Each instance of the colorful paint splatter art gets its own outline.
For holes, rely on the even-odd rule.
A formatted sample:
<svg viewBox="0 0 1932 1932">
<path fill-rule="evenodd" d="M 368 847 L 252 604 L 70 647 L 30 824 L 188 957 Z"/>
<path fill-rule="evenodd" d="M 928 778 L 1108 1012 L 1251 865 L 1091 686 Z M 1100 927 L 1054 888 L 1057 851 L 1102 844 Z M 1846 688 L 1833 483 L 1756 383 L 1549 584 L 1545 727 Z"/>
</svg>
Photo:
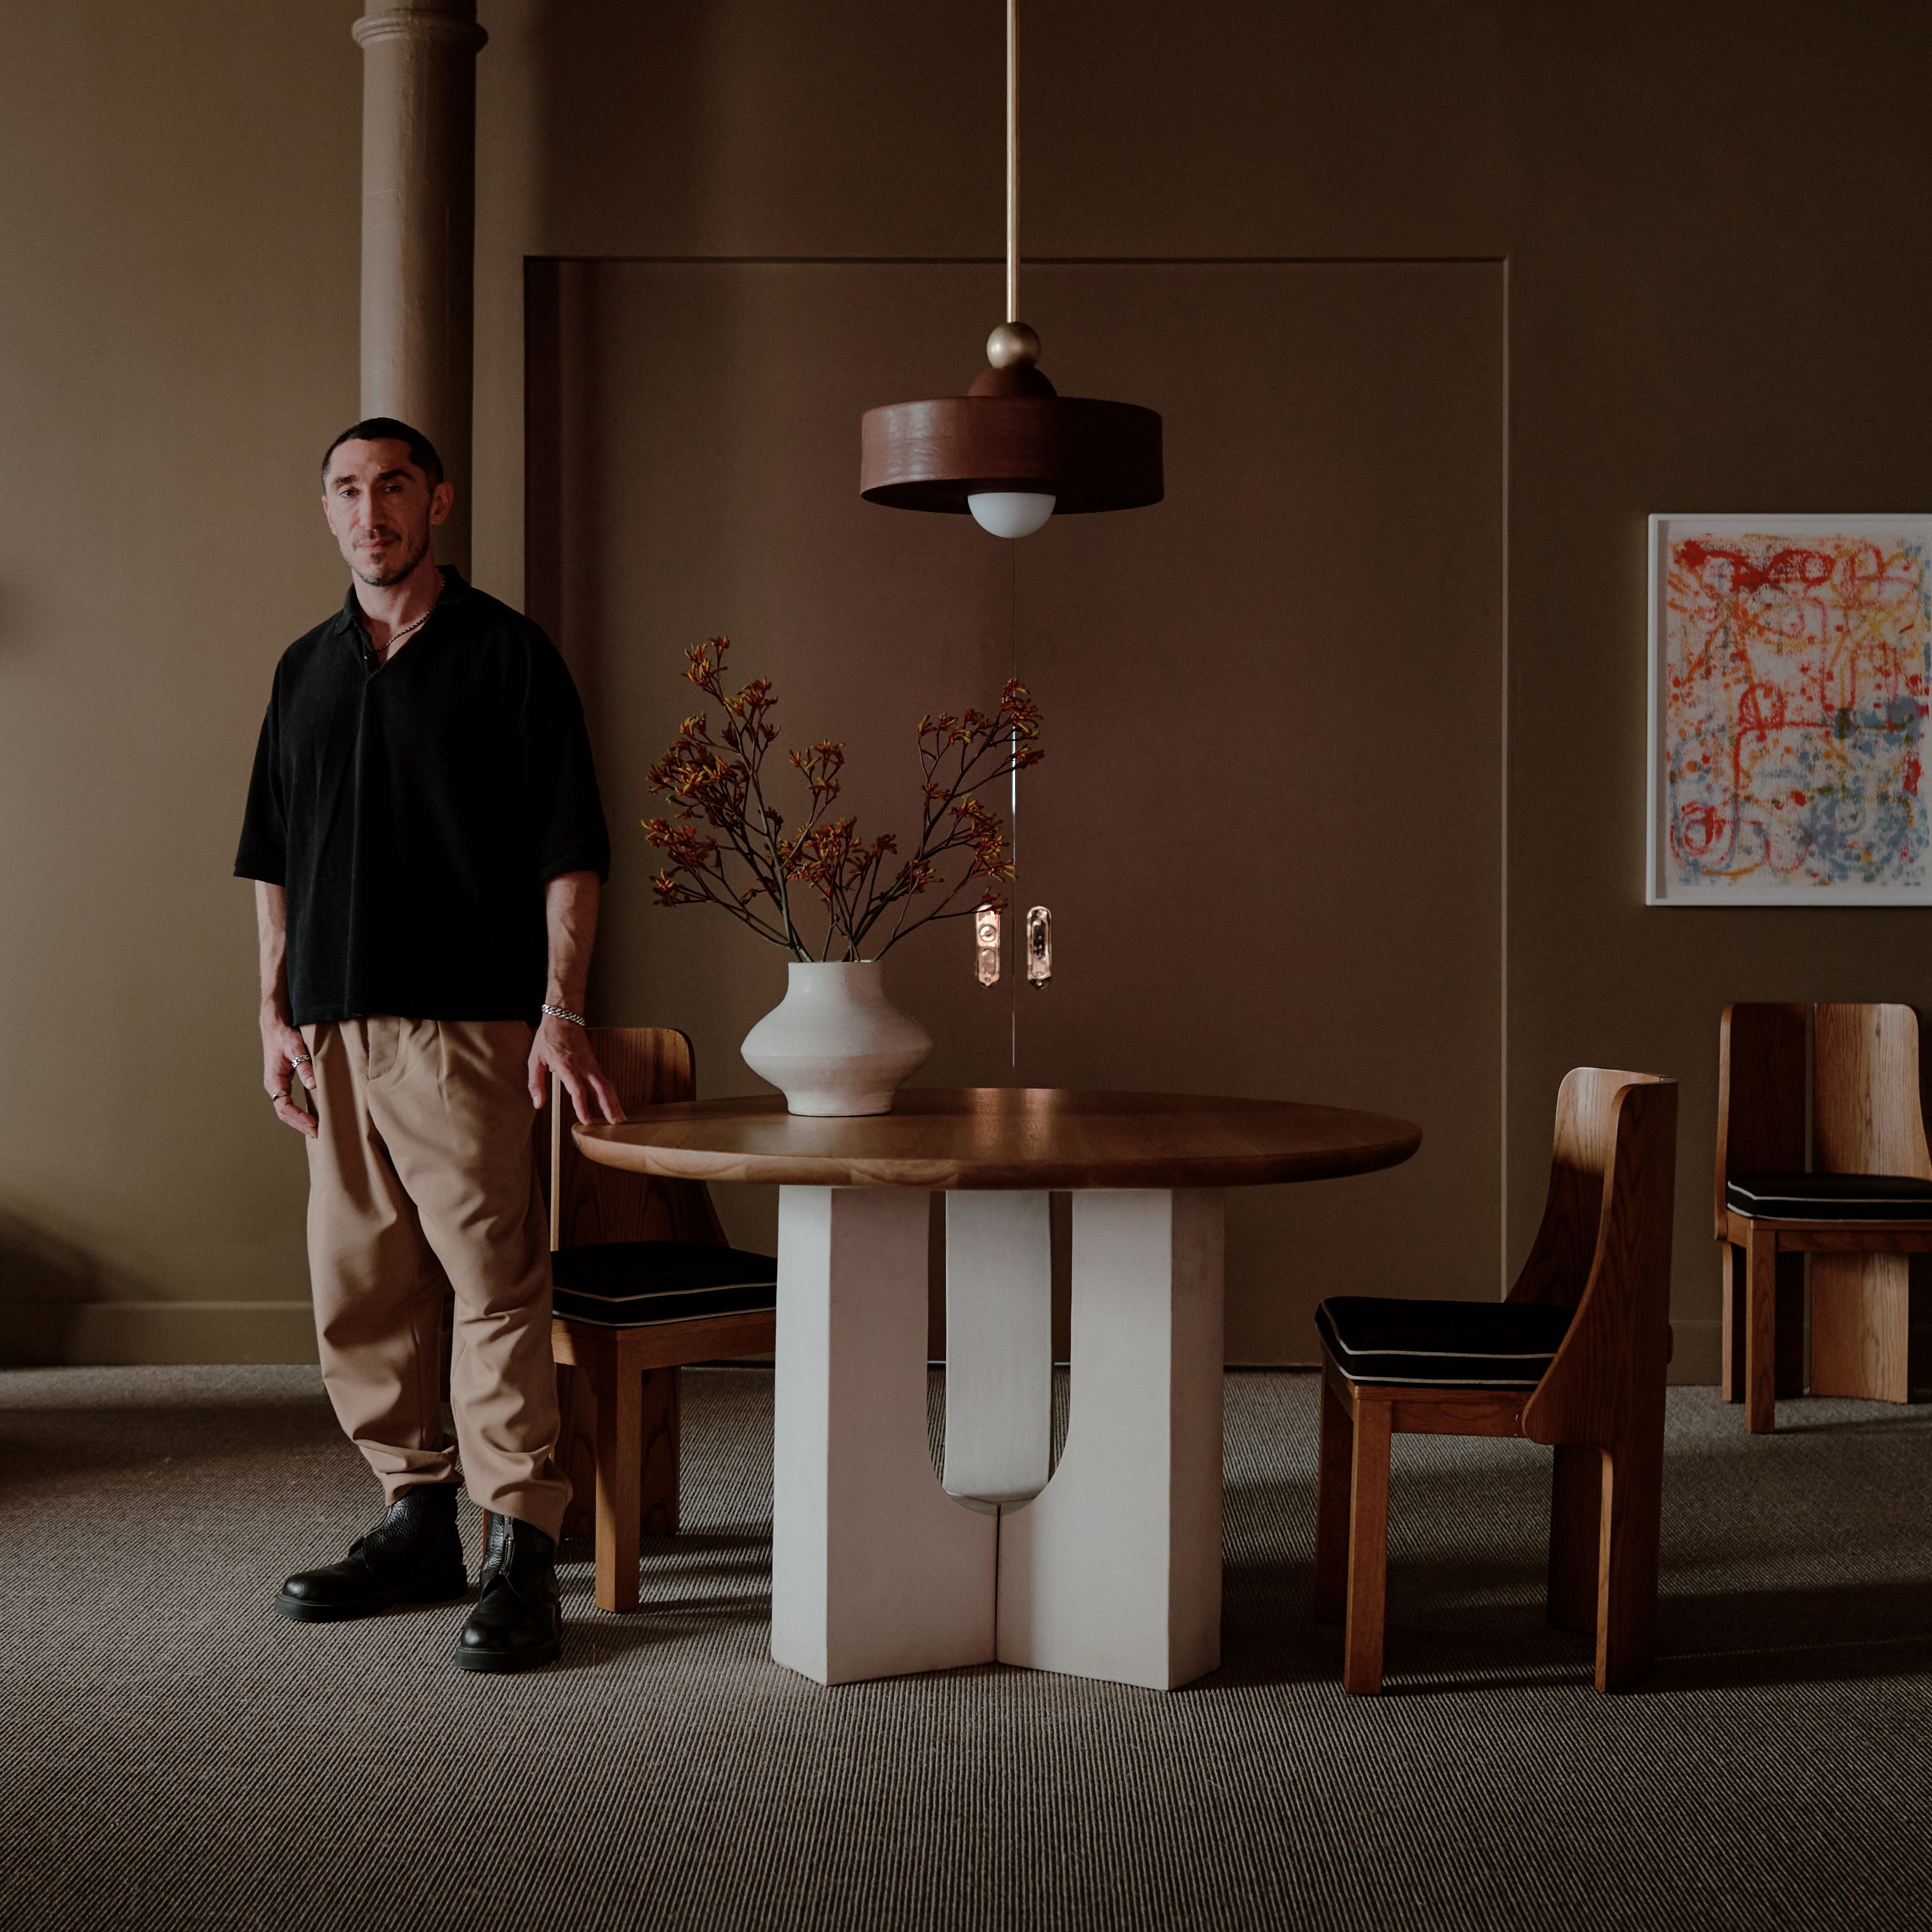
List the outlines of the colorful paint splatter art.
<svg viewBox="0 0 1932 1932">
<path fill-rule="evenodd" d="M 1705 888 L 1700 896 L 1923 892 L 1932 884 L 1922 760 L 1932 655 L 1932 542 L 1892 526 L 1882 534 L 1667 535 L 1660 560 L 1665 646 L 1660 673 L 1662 840 L 1657 855 L 1665 890 Z"/>
</svg>

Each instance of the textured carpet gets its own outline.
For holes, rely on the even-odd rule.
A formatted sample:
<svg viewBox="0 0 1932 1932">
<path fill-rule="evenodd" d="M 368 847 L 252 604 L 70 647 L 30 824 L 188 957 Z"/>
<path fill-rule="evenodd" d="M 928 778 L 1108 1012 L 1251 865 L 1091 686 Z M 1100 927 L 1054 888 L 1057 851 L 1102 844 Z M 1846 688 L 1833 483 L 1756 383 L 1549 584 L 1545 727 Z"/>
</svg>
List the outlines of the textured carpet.
<svg viewBox="0 0 1932 1932">
<path fill-rule="evenodd" d="M 565 1573 L 569 1642 L 562 1665 L 529 1678 L 464 1677 L 446 1666 L 460 1610 L 404 1611 L 364 1624 L 297 1626 L 268 1608 L 286 1570 L 335 1555 L 372 1516 L 373 1486 L 335 1432 L 314 1370 L 251 1369 L 0 1371 L 4 1640 L 0 1653 L 0 1923 L 42 1932 L 106 1928 L 495 1928 L 1888 1926 L 1926 1922 L 1932 1679 L 1932 1414 L 1866 1403 L 1786 1404 L 1778 1437 L 1752 1440 L 1710 1390 L 1672 1392 L 1660 1667 L 1642 1693 L 1605 1700 L 1589 1688 L 1587 1640 L 1546 1630 L 1540 1611 L 1548 1456 L 1524 1444 L 1409 1438 L 1396 1443 L 1386 1695 L 1354 1700 L 1339 1689 L 1340 1633 L 1310 1618 L 1316 1384 L 1307 1375 L 1240 1373 L 1228 1382 L 1226 1666 L 1172 1695 L 994 1667 L 824 1691 L 767 1658 L 770 1379 L 760 1370 L 695 1371 L 687 1378 L 686 1535 L 647 1546 L 645 1610 L 622 1619 L 596 1612 L 586 1563 Z"/>
</svg>

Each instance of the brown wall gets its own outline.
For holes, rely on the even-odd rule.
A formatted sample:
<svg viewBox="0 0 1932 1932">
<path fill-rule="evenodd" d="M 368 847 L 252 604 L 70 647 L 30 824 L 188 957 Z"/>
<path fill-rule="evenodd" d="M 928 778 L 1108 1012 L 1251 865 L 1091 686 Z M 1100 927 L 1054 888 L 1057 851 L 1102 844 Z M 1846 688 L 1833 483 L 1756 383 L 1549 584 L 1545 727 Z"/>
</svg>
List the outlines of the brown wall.
<svg viewBox="0 0 1932 1932">
<path fill-rule="evenodd" d="M 82 3 L 13 10 L 0 82 L 0 1359 L 301 1360 L 310 1351 L 301 1220 L 304 1162 L 292 1134 L 273 1135 L 260 1088 L 248 890 L 231 879 L 238 801 L 276 652 L 341 596 L 310 479 L 322 448 L 356 407 L 359 60 L 338 0 L 137 7 Z"/>
<path fill-rule="evenodd" d="M 1504 1048 L 1508 1252 L 1534 1225 L 1554 1084 L 1568 1064 L 1594 1059 L 1683 1077 L 1677 1301 L 1680 1371 L 1714 1374 L 1715 1267 L 1704 1226 L 1717 1010 L 1726 997 L 1887 997 L 1932 1005 L 1932 910 L 1667 912 L 1642 906 L 1644 515 L 1653 509 L 1907 509 L 1925 506 L 1928 158 L 1916 99 L 1932 20 L 1916 4 L 1383 4 L 1040 0 L 1026 10 L 1027 246 L 1040 256 L 1472 257 L 1507 261 L 1509 464 Z M 357 56 L 339 0 L 135 8 L 80 0 L 16 20 L 1 77 L 0 399 L 9 458 L 0 479 L 0 1287 L 12 1354 L 98 1359 L 290 1357 L 301 1342 L 300 1154 L 257 1094 L 246 890 L 226 878 L 243 773 L 275 652 L 336 602 L 340 579 L 316 519 L 307 466 L 355 407 Z M 989 256 L 999 247 L 998 10 L 987 0 L 670 6 L 483 0 L 478 250 L 476 574 L 501 595 L 523 594 L 523 264 L 526 256 Z"/>
</svg>

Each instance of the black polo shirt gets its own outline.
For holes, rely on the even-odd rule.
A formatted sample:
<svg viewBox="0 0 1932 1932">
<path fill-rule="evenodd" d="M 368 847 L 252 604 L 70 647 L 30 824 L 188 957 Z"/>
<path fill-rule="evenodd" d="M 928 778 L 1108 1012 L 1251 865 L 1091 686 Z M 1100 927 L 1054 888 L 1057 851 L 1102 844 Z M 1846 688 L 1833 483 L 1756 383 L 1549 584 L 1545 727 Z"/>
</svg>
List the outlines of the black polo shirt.
<svg viewBox="0 0 1932 1932">
<path fill-rule="evenodd" d="M 536 1019 L 547 982 L 544 882 L 576 870 L 608 877 L 610 847 L 580 704 L 568 668 L 539 627 L 445 567 L 442 594 L 427 623 L 382 664 L 372 650 L 352 585 L 340 613 L 288 648 L 280 661 L 258 747 L 235 872 L 285 886 L 289 990 L 294 1022 L 300 1025 L 377 1014 L 455 1020 Z"/>
</svg>

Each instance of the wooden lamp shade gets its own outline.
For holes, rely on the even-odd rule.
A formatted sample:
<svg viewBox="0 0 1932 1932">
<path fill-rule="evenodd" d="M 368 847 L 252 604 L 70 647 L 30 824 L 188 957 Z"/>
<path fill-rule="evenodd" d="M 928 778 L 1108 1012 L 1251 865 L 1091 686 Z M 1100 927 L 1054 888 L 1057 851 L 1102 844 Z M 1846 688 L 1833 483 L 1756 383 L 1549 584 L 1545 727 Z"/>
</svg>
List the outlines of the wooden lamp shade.
<svg viewBox="0 0 1932 1932">
<path fill-rule="evenodd" d="M 1160 502 L 1163 496 L 1161 416 L 1139 406 L 1061 396 L 1036 367 L 1040 345 L 1037 332 L 1019 319 L 1017 0 L 1006 0 L 1006 317 L 987 338 L 988 364 L 967 394 L 884 406 L 866 411 L 862 422 L 861 496 L 887 507 L 974 515 L 992 535 L 1010 538 L 1030 533 L 1047 516 L 1132 508 Z"/>
<path fill-rule="evenodd" d="M 1131 404 L 1058 395 L 1051 382 L 1034 367 L 1018 364 L 984 370 L 967 394 L 877 407 L 865 412 L 862 423 L 861 494 L 867 500 L 895 508 L 966 514 L 968 495 L 981 492 L 1029 492 L 1052 495 L 1055 515 L 1125 509 L 1158 503 L 1163 497 L 1161 416 L 1154 410 Z"/>
</svg>

